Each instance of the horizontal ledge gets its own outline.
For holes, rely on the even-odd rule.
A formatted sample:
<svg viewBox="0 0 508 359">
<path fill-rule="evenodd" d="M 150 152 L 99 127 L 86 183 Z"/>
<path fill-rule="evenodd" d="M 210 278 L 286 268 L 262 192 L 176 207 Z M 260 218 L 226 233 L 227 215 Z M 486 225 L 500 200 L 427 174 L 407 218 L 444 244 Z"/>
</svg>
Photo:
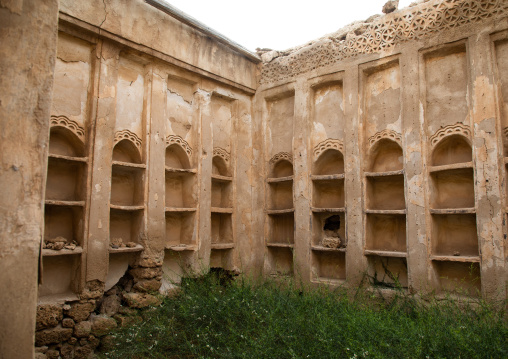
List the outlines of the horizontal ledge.
<svg viewBox="0 0 508 359">
<path fill-rule="evenodd" d="M 344 213 L 346 212 L 346 208 L 345 207 L 333 208 L 322 208 L 312 207 L 311 210 L 312 212 L 317 213 L 327 212 L 338 213 Z"/>
<path fill-rule="evenodd" d="M 180 244 L 176 245 L 171 245 L 166 247 L 166 249 L 179 252 L 182 251 L 196 251 L 197 249 L 197 245 L 193 244 Z"/>
<path fill-rule="evenodd" d="M 213 213 L 228 214 L 232 214 L 233 212 L 233 208 L 214 207 L 211 207 L 211 212 Z"/>
<path fill-rule="evenodd" d="M 165 172 L 177 174 L 196 174 L 198 170 L 194 169 L 190 169 L 176 168 L 165 166 Z"/>
<path fill-rule="evenodd" d="M 171 212 L 193 212 L 197 211 L 197 208 L 187 208 L 169 207 L 165 207 L 165 211 L 166 213 Z"/>
<path fill-rule="evenodd" d="M 42 249 L 42 253 L 43 257 L 55 256 L 70 255 L 74 255 L 81 254 L 83 251 L 82 247 L 78 246 L 73 250 L 69 249 L 54 250 L 52 249 Z"/>
<path fill-rule="evenodd" d="M 465 169 L 472 169 L 473 167 L 473 163 L 471 162 L 465 162 L 463 163 L 458 163 L 446 165 L 433 166 L 429 166 L 429 172 L 436 172 L 452 170 Z"/>
<path fill-rule="evenodd" d="M 130 206 L 118 205 L 110 204 L 110 208 L 112 209 L 126 211 L 133 211 L 144 210 L 144 205 L 134 206 Z"/>
<path fill-rule="evenodd" d="M 332 252 L 346 252 L 346 248 L 345 247 L 339 248 L 333 248 L 316 245 L 312 245 L 311 248 L 313 251 Z"/>
<path fill-rule="evenodd" d="M 405 209 L 395 210 L 382 210 L 366 209 L 365 212 L 367 214 L 378 214 L 397 215 L 404 215 L 406 214 L 406 210 Z"/>
<path fill-rule="evenodd" d="M 54 154 L 50 154 L 49 153 L 48 158 L 58 160 L 68 161 L 73 162 L 77 162 L 84 163 L 88 162 L 88 157 L 77 157 L 61 155 Z"/>
<path fill-rule="evenodd" d="M 311 180 L 316 181 L 336 180 L 342 180 L 345 178 L 345 174 L 341 173 L 343 174 L 320 175 L 311 175 Z"/>
<path fill-rule="evenodd" d="M 430 258 L 433 261 L 443 261 L 458 262 L 475 263 L 479 263 L 480 261 L 480 257 L 478 256 L 456 256 L 436 255 L 431 255 Z"/>
<path fill-rule="evenodd" d="M 267 248 L 268 247 L 281 248 L 286 248 L 290 249 L 294 247 L 294 244 L 286 243 L 276 243 L 270 242 L 272 243 L 266 243 Z"/>
<path fill-rule="evenodd" d="M 235 247 L 235 243 L 212 243 L 211 245 L 211 249 L 216 250 L 223 250 L 232 249 Z"/>
<path fill-rule="evenodd" d="M 67 302 L 74 302 L 79 300 L 80 299 L 76 293 L 70 292 L 64 292 L 66 293 L 61 293 L 48 295 L 39 297 L 37 301 L 38 306 L 39 305 L 44 304 L 63 304 Z"/>
<path fill-rule="evenodd" d="M 266 210 L 266 213 L 269 215 L 278 215 L 283 214 L 294 213 L 294 208 L 289 208 L 291 209 L 287 209 L 273 210 L 275 209 L 270 210 Z"/>
<path fill-rule="evenodd" d="M 319 277 L 311 280 L 312 283 L 317 284 L 333 285 L 336 286 L 342 285 L 346 283 L 346 280 L 344 279 L 327 278 L 323 277 Z"/>
<path fill-rule="evenodd" d="M 128 168 L 139 169 L 145 169 L 146 167 L 146 165 L 144 164 L 140 164 L 128 162 L 118 161 L 113 161 L 112 164 L 114 166 L 124 167 Z"/>
<path fill-rule="evenodd" d="M 294 176 L 286 176 L 286 177 L 268 178 L 265 180 L 269 183 L 285 182 L 289 181 L 293 181 Z"/>
<path fill-rule="evenodd" d="M 138 244 L 134 247 L 126 247 L 112 248 L 110 245 L 109 249 L 109 253 L 126 253 L 143 251 L 144 249 L 144 247 L 142 245 Z"/>
<path fill-rule="evenodd" d="M 364 250 L 364 255 L 369 256 L 376 256 L 389 257 L 406 258 L 407 256 L 407 252 L 393 251 L 370 250 Z"/>
<path fill-rule="evenodd" d="M 229 176 L 225 176 L 214 174 L 211 175 L 212 181 L 225 182 L 231 182 L 233 179 L 233 177 Z"/>
<path fill-rule="evenodd" d="M 475 208 L 449 208 L 447 209 L 430 209 L 430 213 L 433 214 L 474 214 L 476 213 Z"/>
<path fill-rule="evenodd" d="M 61 206 L 76 207 L 84 207 L 85 205 L 85 201 L 70 201 L 52 200 L 45 200 L 45 205 Z"/>
<path fill-rule="evenodd" d="M 379 172 L 364 172 L 365 176 L 368 177 L 377 177 L 396 176 L 402 175 L 404 174 L 404 170 L 402 169 L 400 170 L 393 171 Z"/>
</svg>

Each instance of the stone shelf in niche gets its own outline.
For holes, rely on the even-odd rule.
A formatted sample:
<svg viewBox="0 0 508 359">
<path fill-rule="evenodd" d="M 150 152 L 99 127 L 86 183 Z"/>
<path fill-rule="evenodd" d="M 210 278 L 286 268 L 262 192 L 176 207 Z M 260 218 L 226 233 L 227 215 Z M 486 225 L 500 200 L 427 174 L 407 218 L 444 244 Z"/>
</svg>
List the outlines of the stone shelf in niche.
<svg viewBox="0 0 508 359">
<path fill-rule="evenodd" d="M 293 181 L 294 176 L 290 175 L 292 176 L 278 177 L 274 177 L 268 178 L 265 180 L 269 183 L 275 183 L 282 182 Z"/>
<path fill-rule="evenodd" d="M 184 175 L 187 174 L 192 175 L 197 173 L 197 170 L 195 169 L 189 169 L 177 168 L 165 166 L 165 171 L 169 174 L 173 173 L 176 174 L 180 174 Z"/>
<path fill-rule="evenodd" d="M 266 211 L 268 215 L 280 215 L 284 214 L 293 213 L 294 212 L 294 208 L 290 208 L 288 209 L 270 210 L 268 210 Z"/>
<path fill-rule="evenodd" d="M 196 208 L 195 208 L 177 207 L 165 207 L 165 212 L 171 212 L 175 213 L 184 212 L 194 212 L 198 209 Z"/>
<path fill-rule="evenodd" d="M 333 286 L 338 286 L 342 285 L 346 283 L 346 280 L 342 279 L 338 279 L 328 278 L 319 277 L 319 278 L 312 279 L 311 282 L 317 284 L 321 284 Z"/>
<path fill-rule="evenodd" d="M 132 206 L 128 206 L 120 205 L 110 204 L 110 208 L 112 209 L 124 211 L 137 211 L 142 210 L 145 208 L 144 205 Z"/>
<path fill-rule="evenodd" d="M 73 250 L 67 249 L 56 250 L 48 249 L 42 249 L 42 255 L 46 257 L 47 256 L 53 256 L 72 255 L 77 255 L 82 253 L 83 251 L 82 247 L 78 246 Z"/>
<path fill-rule="evenodd" d="M 212 181 L 223 182 L 231 182 L 233 179 L 234 178 L 230 176 L 226 176 L 215 174 L 213 174 L 211 175 Z"/>
<path fill-rule="evenodd" d="M 474 263 L 479 263 L 480 261 L 480 257 L 478 256 L 453 256 L 435 255 L 431 255 L 430 258 L 433 261 L 457 262 Z"/>
<path fill-rule="evenodd" d="M 406 214 L 406 210 L 405 209 L 387 210 L 382 210 L 366 209 L 365 212 L 367 214 L 379 214 L 384 215 L 382 214 L 391 215 L 404 215 Z"/>
<path fill-rule="evenodd" d="M 117 248 L 113 248 L 109 247 L 109 253 L 113 254 L 114 253 L 127 253 L 143 251 L 144 249 L 144 247 L 142 245 L 138 244 L 134 247 L 129 247 Z"/>
<path fill-rule="evenodd" d="M 465 169 L 472 169 L 473 167 L 473 163 L 471 162 L 465 162 L 461 163 L 457 163 L 444 165 L 434 166 L 430 166 L 429 168 L 429 173 L 436 172 Z"/>
<path fill-rule="evenodd" d="M 211 245 L 211 249 L 216 250 L 223 250 L 232 249 L 236 246 L 235 245 L 234 243 L 212 243 Z"/>
<path fill-rule="evenodd" d="M 368 177 L 378 177 L 397 176 L 404 175 L 404 170 L 402 169 L 400 170 L 391 171 L 379 172 L 365 172 L 365 176 Z"/>
<path fill-rule="evenodd" d="M 146 165 L 145 164 L 141 164 L 129 162 L 117 161 L 112 161 L 112 166 L 124 167 L 128 168 L 137 169 L 146 169 Z"/>
<path fill-rule="evenodd" d="M 70 201 L 52 200 L 45 200 L 45 205 L 61 206 L 76 207 L 84 207 L 85 205 L 85 201 Z"/>
<path fill-rule="evenodd" d="M 312 207 L 311 210 L 312 212 L 317 213 L 323 212 L 338 213 L 344 213 L 346 212 L 346 208 L 345 207 L 335 208 L 322 208 Z"/>
<path fill-rule="evenodd" d="M 81 162 L 85 163 L 88 161 L 88 157 L 77 157 L 61 155 L 53 154 L 49 154 L 48 157 L 51 160 L 72 161 L 70 162 Z"/>
<path fill-rule="evenodd" d="M 333 248 L 316 245 L 312 245 L 311 248 L 313 251 L 328 252 L 346 252 L 346 248 Z"/>
<path fill-rule="evenodd" d="M 233 212 L 233 208 L 215 207 L 211 207 L 211 213 L 228 214 L 232 214 Z"/>
<path fill-rule="evenodd" d="M 321 181 L 338 180 L 342 180 L 346 177 L 345 176 L 342 172 L 342 174 L 321 175 L 311 175 L 311 179 L 314 181 Z"/>
<path fill-rule="evenodd" d="M 193 244 L 179 244 L 175 245 L 170 245 L 165 248 L 167 249 L 178 252 L 183 251 L 196 251 L 197 249 L 197 245 Z"/>
<path fill-rule="evenodd" d="M 439 215 L 458 214 L 474 214 L 476 213 L 475 208 L 453 208 L 451 209 L 430 209 L 430 213 L 433 214 Z"/>
<path fill-rule="evenodd" d="M 404 258 L 408 257 L 406 252 L 392 251 L 369 250 L 364 250 L 364 255 L 369 256 L 374 256 L 389 257 Z"/>
<path fill-rule="evenodd" d="M 285 243 L 269 242 L 270 243 L 266 243 L 267 248 L 268 247 L 281 248 L 293 248 L 294 246 L 293 244 Z"/>
</svg>

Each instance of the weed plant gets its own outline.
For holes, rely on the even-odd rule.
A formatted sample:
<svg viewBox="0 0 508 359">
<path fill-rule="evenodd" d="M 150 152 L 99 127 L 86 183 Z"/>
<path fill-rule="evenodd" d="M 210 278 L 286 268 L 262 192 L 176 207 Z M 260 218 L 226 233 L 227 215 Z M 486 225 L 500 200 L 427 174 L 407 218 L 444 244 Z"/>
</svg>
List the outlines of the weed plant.
<svg viewBox="0 0 508 359">
<path fill-rule="evenodd" d="M 210 274 L 197 280 L 183 281 L 181 294 L 174 298 L 166 298 L 161 306 L 143 311 L 141 323 L 120 330 L 114 334 L 113 345 L 101 355 L 108 358 L 295 358 L 508 358 L 508 324 L 504 309 L 495 308 L 481 300 L 472 303 L 447 300 L 421 302 L 399 293 L 389 300 L 384 300 L 374 291 L 358 291 L 354 298 L 344 289 L 304 289 L 289 282 L 268 281 L 260 283 L 239 279 L 225 286 Z"/>
</svg>

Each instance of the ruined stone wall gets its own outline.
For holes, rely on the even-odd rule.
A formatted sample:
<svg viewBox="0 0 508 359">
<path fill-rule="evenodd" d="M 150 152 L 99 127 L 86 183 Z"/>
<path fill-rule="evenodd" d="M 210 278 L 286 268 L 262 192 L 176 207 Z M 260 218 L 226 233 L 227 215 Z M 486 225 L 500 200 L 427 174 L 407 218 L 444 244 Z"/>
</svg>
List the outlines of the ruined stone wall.
<svg viewBox="0 0 508 359">
<path fill-rule="evenodd" d="M 90 4 L 62 1 L 60 10 L 58 44 L 54 74 L 53 98 L 49 123 L 49 148 L 43 222 L 42 281 L 38 293 L 36 347 L 39 357 L 85 358 L 92 352 L 111 329 L 128 322 L 133 308 L 140 308 L 159 303 L 158 293 L 170 294 L 183 276 L 204 272 L 209 266 L 232 270 L 252 267 L 251 213 L 250 186 L 252 147 L 251 103 L 257 63 L 189 28 L 141 1 L 128 1 L 129 14 L 120 1 L 105 1 L 106 12 L 116 14 L 95 27 L 91 13 L 101 11 Z M 150 20 L 151 16 L 161 20 L 157 27 L 162 32 L 145 46 L 143 38 L 149 32 L 130 32 L 139 21 Z M 182 44 L 175 41 L 167 51 L 163 45 L 178 38 L 175 27 L 186 36 Z M 218 70 L 217 65 L 216 58 L 224 59 Z M 164 53 L 154 52 L 154 48 L 163 49 Z M 108 27 L 111 20 L 117 27 Z"/>
<path fill-rule="evenodd" d="M 260 83 L 255 100 L 255 131 L 264 133 L 258 148 L 263 158 L 263 170 L 257 171 L 259 191 L 254 217 L 263 224 L 266 238 L 264 270 L 266 274 L 297 276 L 307 282 L 356 285 L 364 280 L 388 289 L 399 286 L 408 290 L 501 298 L 506 296 L 507 269 L 506 230 L 506 107 L 508 3 L 500 0 L 419 1 L 408 8 L 353 24 L 333 34 L 289 50 L 264 52 Z M 288 170 L 277 176 L 280 165 Z"/>
</svg>

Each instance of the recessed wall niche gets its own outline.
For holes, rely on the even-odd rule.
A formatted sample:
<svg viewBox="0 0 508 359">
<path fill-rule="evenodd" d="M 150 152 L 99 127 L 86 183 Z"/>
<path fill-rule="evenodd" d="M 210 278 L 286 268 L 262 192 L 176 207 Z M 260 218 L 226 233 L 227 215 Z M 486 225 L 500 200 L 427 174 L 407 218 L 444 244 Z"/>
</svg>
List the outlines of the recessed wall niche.
<svg viewBox="0 0 508 359">
<path fill-rule="evenodd" d="M 230 175 L 231 171 L 229 168 L 230 156 L 224 149 L 216 148 L 214 151 L 214 156 L 212 160 L 212 171 L 211 182 L 212 186 L 211 203 L 211 252 L 210 267 L 232 268 L 231 258 L 232 254 L 230 250 L 234 248 L 233 219 L 233 177 Z"/>
<path fill-rule="evenodd" d="M 407 276 L 406 213 L 404 159 L 402 144 L 402 134 L 403 123 L 401 107 L 401 75 L 398 56 L 388 58 L 360 66 L 363 103 L 364 143 L 363 147 L 364 163 L 364 178 L 365 246 L 364 253 L 367 257 L 369 278 L 373 285 L 391 288 L 395 286 L 408 287 Z"/>
</svg>

